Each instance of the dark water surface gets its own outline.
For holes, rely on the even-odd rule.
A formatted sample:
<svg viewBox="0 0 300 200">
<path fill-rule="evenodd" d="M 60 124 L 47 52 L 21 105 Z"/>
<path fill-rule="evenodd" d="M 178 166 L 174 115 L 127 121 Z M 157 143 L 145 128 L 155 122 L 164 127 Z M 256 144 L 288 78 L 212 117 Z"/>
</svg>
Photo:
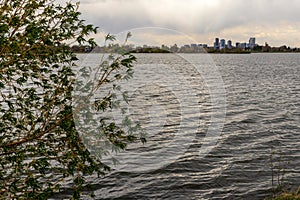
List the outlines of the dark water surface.
<svg viewBox="0 0 300 200">
<path fill-rule="evenodd" d="M 159 81 L 168 80 L 165 74 L 151 70 L 136 74 L 135 96 L 131 96 L 132 113 L 150 133 L 148 141 L 144 146 L 136 144 L 129 149 L 130 153 L 121 154 L 129 166 L 111 171 L 104 178 L 91 177 L 95 191 L 96 199 L 262 199 L 271 194 L 272 183 L 271 156 L 273 150 L 273 165 L 281 164 L 285 171 L 283 185 L 288 188 L 295 188 L 300 185 L 300 71 L 300 54 L 285 54 L 209 55 L 217 66 L 222 78 L 226 92 L 226 116 L 224 126 L 216 143 L 210 152 L 204 157 L 199 156 L 199 150 L 209 127 L 212 113 L 211 94 L 207 85 L 206 75 L 199 73 L 178 56 L 169 54 L 138 54 L 138 63 L 164 64 L 177 72 L 173 74 L 174 82 L 164 87 L 162 82 L 149 84 L 153 77 L 159 77 Z M 168 148 L 179 130 L 188 135 L 184 138 L 193 137 L 186 145 L 184 151 L 171 148 L 167 156 L 160 160 L 163 164 L 149 167 L 147 156 L 152 156 L 155 163 L 161 148 Z M 187 54 L 183 56 L 196 63 L 201 64 L 201 54 Z M 205 61 L 202 67 L 209 67 L 212 63 L 205 65 Z M 149 116 L 144 113 L 146 109 Z"/>
</svg>

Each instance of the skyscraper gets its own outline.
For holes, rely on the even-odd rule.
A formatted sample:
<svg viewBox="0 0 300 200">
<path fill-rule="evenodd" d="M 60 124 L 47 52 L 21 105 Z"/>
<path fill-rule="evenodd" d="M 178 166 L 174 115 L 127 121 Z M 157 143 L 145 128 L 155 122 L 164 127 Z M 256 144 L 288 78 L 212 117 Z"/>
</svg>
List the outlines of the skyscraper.
<svg viewBox="0 0 300 200">
<path fill-rule="evenodd" d="M 220 45 L 219 42 L 219 38 L 215 38 L 214 47 L 214 49 L 219 49 Z"/>
<path fill-rule="evenodd" d="M 228 49 L 232 49 L 232 42 L 233 41 L 229 40 L 227 42 L 227 47 Z"/>
<path fill-rule="evenodd" d="M 256 45 L 255 42 L 255 38 L 253 37 L 252 36 L 249 40 L 249 48 L 253 49 Z"/>
<path fill-rule="evenodd" d="M 225 44 L 225 39 L 221 39 L 220 42 L 220 49 L 224 49 L 226 45 Z"/>
</svg>

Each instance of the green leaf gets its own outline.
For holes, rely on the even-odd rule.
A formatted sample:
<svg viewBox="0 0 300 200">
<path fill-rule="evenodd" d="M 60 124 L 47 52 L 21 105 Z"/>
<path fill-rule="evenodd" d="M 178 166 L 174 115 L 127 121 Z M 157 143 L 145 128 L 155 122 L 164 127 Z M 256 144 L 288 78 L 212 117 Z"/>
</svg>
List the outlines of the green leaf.
<svg viewBox="0 0 300 200">
<path fill-rule="evenodd" d="M 31 1 L 15 0 L 8 0 L 1 6 L 0 47 L 1 51 L 0 60 L 1 71 L 0 76 L 0 86 L 1 90 L 0 115 L 0 196 L 4 198 L 23 199 L 45 199 L 52 198 L 53 193 L 58 191 L 66 180 L 73 180 L 69 188 L 73 193 L 73 198 L 80 199 L 82 191 L 88 183 L 85 178 L 87 174 L 92 175 L 102 175 L 111 168 L 97 159 L 112 146 L 117 153 L 139 138 L 135 133 L 140 131 L 131 120 L 126 118 L 123 124 L 115 124 L 111 119 L 95 116 L 95 110 L 87 110 L 81 109 L 97 94 L 101 94 L 99 98 L 95 100 L 94 107 L 99 113 L 109 112 L 113 109 L 121 109 L 119 95 L 123 95 L 123 101 L 129 102 L 127 92 L 122 91 L 118 81 L 132 76 L 135 57 L 129 53 L 117 55 L 111 55 L 106 59 L 102 59 L 99 63 L 98 77 L 94 80 L 89 80 L 93 65 L 79 70 L 84 80 L 80 80 L 78 85 L 74 85 L 76 78 L 74 72 L 77 67 L 78 59 L 66 42 L 78 42 L 77 48 L 81 48 L 87 45 L 93 48 L 97 46 L 95 40 L 88 35 L 97 32 L 97 27 L 87 24 L 82 20 L 76 3 L 69 2 L 63 6 L 52 0 Z M 100 155 L 94 155 L 86 149 L 83 139 L 75 124 L 80 122 L 85 123 L 86 134 L 94 137 L 104 144 L 109 144 L 107 148 L 94 148 Z M 122 52 L 123 45 L 115 44 L 116 36 L 109 34 L 104 38 L 115 51 L 111 52 Z M 79 97 L 82 93 L 84 105 L 74 105 L 74 100 L 72 94 L 74 88 L 81 89 Z M 71 198 L 70 194 L 66 193 L 60 198 Z M 128 32 L 125 43 L 132 35 Z M 82 118 L 76 119 L 77 114 L 82 114 Z"/>
</svg>

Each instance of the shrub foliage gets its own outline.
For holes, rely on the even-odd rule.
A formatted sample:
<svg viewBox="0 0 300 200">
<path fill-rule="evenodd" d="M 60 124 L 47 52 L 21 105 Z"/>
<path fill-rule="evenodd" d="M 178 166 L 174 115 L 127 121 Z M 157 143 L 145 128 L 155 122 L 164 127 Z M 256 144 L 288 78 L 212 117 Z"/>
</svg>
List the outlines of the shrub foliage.
<svg viewBox="0 0 300 200">
<path fill-rule="evenodd" d="M 76 130 L 73 116 L 76 109 L 72 108 L 72 92 L 74 85 L 75 75 L 72 68 L 76 66 L 76 56 L 70 50 L 66 42 L 76 41 L 80 44 L 96 45 L 93 39 L 87 39 L 89 34 L 96 33 L 96 27 L 81 20 L 78 5 L 70 2 L 61 5 L 52 0 L 0 0 L 0 114 L 0 199 L 46 199 L 63 189 L 64 182 L 68 182 L 73 192 L 73 198 L 78 199 L 87 185 L 86 176 L 96 173 L 101 176 L 108 167 L 97 158 L 91 155 L 84 145 L 81 138 Z M 128 54 L 122 54 L 102 70 L 103 75 L 97 81 L 97 88 L 115 79 L 110 79 L 111 72 L 114 71 L 114 77 L 121 79 L 131 74 L 135 56 Z M 102 127 L 109 142 L 120 148 L 126 148 L 126 144 L 136 139 L 132 134 L 112 122 L 104 123 L 102 118 Z M 103 111 L 111 107 L 112 98 L 104 97 L 99 105 Z M 109 34 L 106 39 L 114 39 Z"/>
</svg>

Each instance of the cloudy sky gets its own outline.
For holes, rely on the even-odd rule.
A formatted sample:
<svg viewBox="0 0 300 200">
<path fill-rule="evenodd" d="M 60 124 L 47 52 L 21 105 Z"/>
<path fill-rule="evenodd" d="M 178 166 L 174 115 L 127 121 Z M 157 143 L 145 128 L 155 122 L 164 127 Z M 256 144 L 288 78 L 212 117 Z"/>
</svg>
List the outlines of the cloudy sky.
<svg viewBox="0 0 300 200">
<path fill-rule="evenodd" d="M 300 47 L 300 0 L 80 0 L 80 9 L 83 18 L 99 27 L 101 32 L 116 34 L 123 32 L 131 31 L 133 35 L 132 39 L 139 43 L 158 45 L 163 44 L 170 45 L 176 43 L 180 45 L 193 42 L 198 43 L 205 43 L 212 45 L 215 37 L 223 38 L 234 42 L 245 42 L 249 40 L 249 37 L 256 37 L 257 43 L 262 44 L 266 42 L 272 46 L 279 46 L 285 44 L 292 47 Z"/>
</svg>

